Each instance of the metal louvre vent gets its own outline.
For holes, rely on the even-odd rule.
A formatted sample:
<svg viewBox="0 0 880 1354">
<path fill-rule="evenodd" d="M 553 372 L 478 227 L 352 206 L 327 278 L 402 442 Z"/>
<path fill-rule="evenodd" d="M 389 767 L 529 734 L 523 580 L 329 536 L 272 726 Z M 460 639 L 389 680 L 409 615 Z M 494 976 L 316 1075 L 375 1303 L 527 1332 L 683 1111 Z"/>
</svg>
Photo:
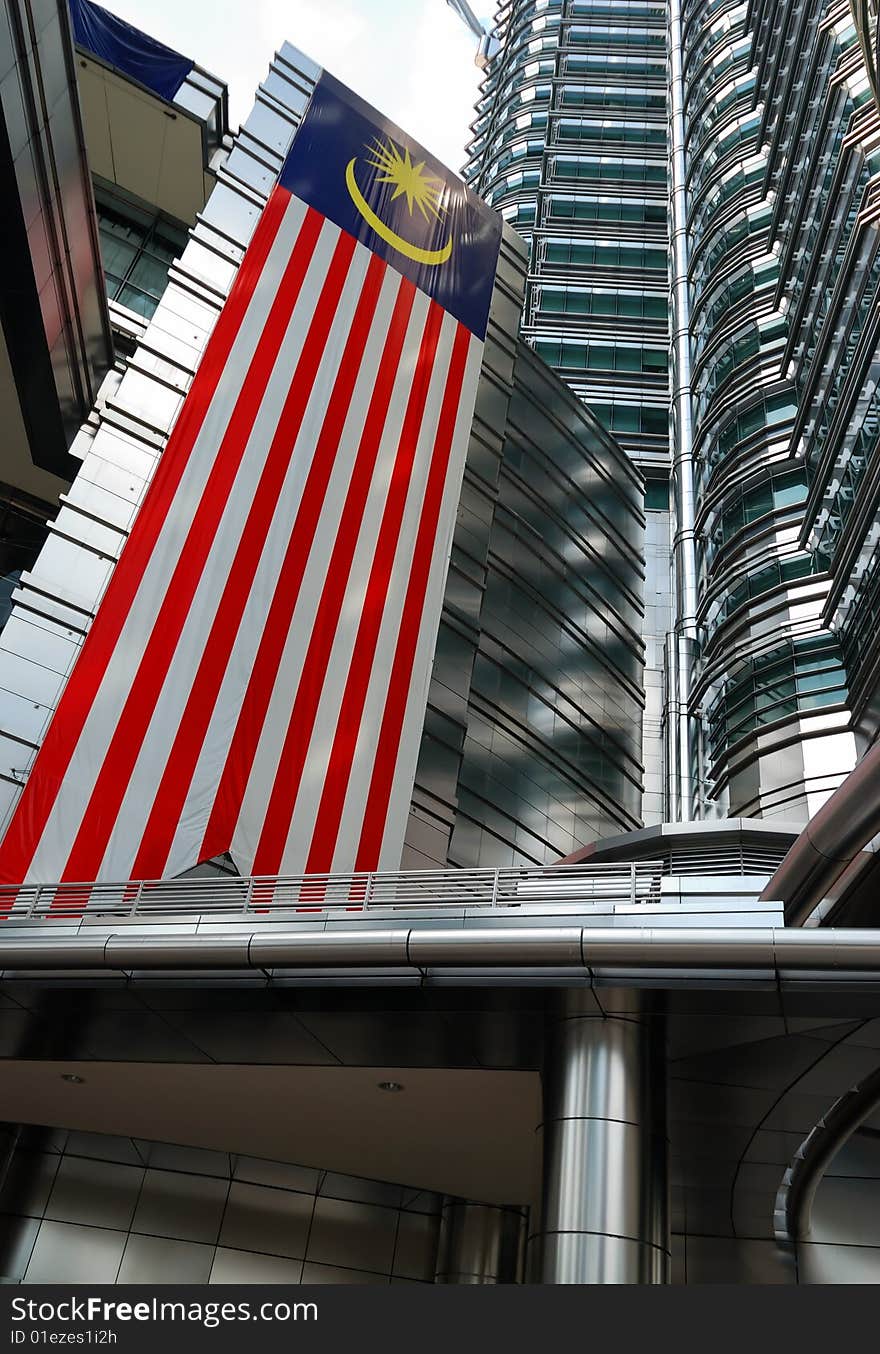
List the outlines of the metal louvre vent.
<svg viewBox="0 0 880 1354">
<path fill-rule="evenodd" d="M 671 848 L 663 857 L 663 873 L 675 876 L 688 875 L 773 875 L 788 851 L 788 842 L 777 845 L 744 845 L 740 843 L 714 847 L 685 845 Z"/>
</svg>

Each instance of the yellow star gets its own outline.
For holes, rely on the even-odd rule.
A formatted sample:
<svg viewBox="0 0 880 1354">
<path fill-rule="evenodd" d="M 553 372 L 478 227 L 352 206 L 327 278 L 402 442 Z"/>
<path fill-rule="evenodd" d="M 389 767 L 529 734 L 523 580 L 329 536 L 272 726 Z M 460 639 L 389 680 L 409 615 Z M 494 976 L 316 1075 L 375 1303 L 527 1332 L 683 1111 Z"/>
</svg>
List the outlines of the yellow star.
<svg viewBox="0 0 880 1354">
<path fill-rule="evenodd" d="M 408 148 L 400 149 L 390 138 L 385 142 L 376 138 L 369 149 L 372 157 L 366 161 L 380 172 L 376 182 L 394 184 L 393 200 L 404 195 L 411 216 L 415 205 L 425 220 L 429 221 L 429 211 L 437 220 L 445 209 L 442 204 L 444 186 L 441 181 L 425 173 L 425 161 L 413 162 Z"/>
</svg>

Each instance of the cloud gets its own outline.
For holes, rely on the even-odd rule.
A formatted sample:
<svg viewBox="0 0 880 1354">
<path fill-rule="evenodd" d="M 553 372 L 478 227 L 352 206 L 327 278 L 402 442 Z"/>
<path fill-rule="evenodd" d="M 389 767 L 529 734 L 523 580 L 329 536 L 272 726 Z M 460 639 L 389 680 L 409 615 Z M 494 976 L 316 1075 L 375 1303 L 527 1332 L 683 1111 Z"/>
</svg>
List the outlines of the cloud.
<svg viewBox="0 0 880 1354">
<path fill-rule="evenodd" d="M 453 170 L 461 167 L 480 76 L 473 62 L 475 44 L 472 36 L 442 0 L 218 0 L 104 0 L 121 17 L 197 61 L 229 85 L 231 121 L 234 127 L 247 116 L 258 84 L 265 78 L 272 55 L 286 40 L 303 50 L 407 131 Z"/>
<path fill-rule="evenodd" d="M 408 39 L 409 58 L 406 64 L 406 75 L 393 116 L 398 123 L 453 169 L 460 169 L 478 90 L 480 73 L 474 64 L 475 39 L 441 0 L 435 0 L 435 4 L 409 6 L 413 12 L 412 29 Z"/>
</svg>

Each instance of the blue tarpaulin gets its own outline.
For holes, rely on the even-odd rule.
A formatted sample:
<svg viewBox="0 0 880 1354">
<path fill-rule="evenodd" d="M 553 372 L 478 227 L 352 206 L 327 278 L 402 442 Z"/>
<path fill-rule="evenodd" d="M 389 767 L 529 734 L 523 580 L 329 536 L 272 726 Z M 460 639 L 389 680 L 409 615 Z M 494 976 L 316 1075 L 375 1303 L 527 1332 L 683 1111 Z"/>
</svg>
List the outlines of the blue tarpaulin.
<svg viewBox="0 0 880 1354">
<path fill-rule="evenodd" d="M 194 62 L 155 40 L 90 0 L 68 0 L 75 42 L 109 65 L 134 79 L 164 99 L 171 101 L 194 66 Z"/>
</svg>

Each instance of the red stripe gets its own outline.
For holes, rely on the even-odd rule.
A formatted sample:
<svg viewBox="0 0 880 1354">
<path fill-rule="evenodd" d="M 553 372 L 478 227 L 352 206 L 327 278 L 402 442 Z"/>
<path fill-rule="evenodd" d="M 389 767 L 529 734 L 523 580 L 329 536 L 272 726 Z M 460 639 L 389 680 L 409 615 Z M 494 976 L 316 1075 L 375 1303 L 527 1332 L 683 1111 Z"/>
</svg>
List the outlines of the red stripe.
<svg viewBox="0 0 880 1354">
<path fill-rule="evenodd" d="M 0 880 L 15 883 L 23 880 L 39 843 L 85 721 L 98 690 L 185 469 L 282 220 L 290 197 L 278 188 L 270 196 L 209 341 L 135 521 L 130 537 L 112 574 L 103 599 L 59 703 L 0 849 Z"/>
<path fill-rule="evenodd" d="M 390 709 L 398 709 L 402 725 L 428 577 L 452 443 L 470 341 L 469 332 L 460 325 L 455 337 L 425 489 L 398 634 L 398 645 L 394 655 L 378 748 L 375 753 L 374 774 L 390 791 L 398 745 L 385 736 Z M 382 589 L 382 607 L 372 608 L 360 629 L 321 796 L 306 871 L 330 871 L 337 841 L 371 675 L 389 578 L 381 574 L 375 586 Z M 367 816 L 371 813 L 372 788 L 367 804 Z M 362 868 L 375 869 L 375 863 Z M 384 757 L 388 765 L 379 766 Z"/>
<path fill-rule="evenodd" d="M 207 860 L 228 848 L 237 823 L 310 554 L 338 447 L 335 439 L 328 435 L 319 442 L 279 575 L 276 588 L 198 858 Z M 401 280 L 354 464 L 348 492 L 355 531 L 360 521 L 378 451 L 416 293 L 414 285 L 406 279 Z M 358 484 L 358 509 L 352 498 L 353 485 Z"/>
<path fill-rule="evenodd" d="M 413 554 L 413 560 L 389 682 L 354 870 L 377 870 L 381 850 L 403 724 L 410 691 L 412 671 L 422 620 L 426 592 L 436 539 L 454 433 L 472 335 L 461 325 L 456 335 L 431 468 Z M 323 800 L 316 825 L 313 850 L 306 870 L 329 870 L 331 866 L 318 863 L 324 858 L 331 862 L 340 824 L 353 752 L 334 747 L 331 768 L 337 775 L 328 774 L 326 822 L 322 822 Z M 334 796 L 329 793 L 331 785 L 339 782 Z"/>
<path fill-rule="evenodd" d="M 354 480 L 340 522 L 282 751 L 253 865 L 254 874 L 276 874 L 281 862 L 339 620 L 373 468 L 372 463 L 364 469 L 362 481 Z M 358 634 L 372 622 L 375 611 L 377 630 L 384 598 L 383 577 L 387 586 L 408 490 L 444 312 L 433 300 L 430 304 L 398 444 Z M 358 651 L 352 656 L 352 672 L 357 671 Z"/>
<path fill-rule="evenodd" d="M 322 296 L 292 380 L 217 611 L 131 872 L 134 878 L 159 877 L 164 870 L 216 704 L 267 537 L 301 428 L 335 311 L 324 308 Z M 320 464 L 319 476 L 325 487 L 348 412 L 387 266 L 377 255 L 371 255 L 315 449 L 313 465 Z M 350 237 L 343 235 L 340 248 Z"/>
<path fill-rule="evenodd" d="M 147 644 L 121 712 L 62 875 L 62 881 L 96 878 L 139 752 L 234 482 L 292 313 L 310 265 L 325 218 L 309 208 L 295 243 L 267 320 L 237 398 L 200 501 L 162 601 Z M 349 247 L 335 254 L 323 295 L 341 290 L 351 252 Z"/>
</svg>

